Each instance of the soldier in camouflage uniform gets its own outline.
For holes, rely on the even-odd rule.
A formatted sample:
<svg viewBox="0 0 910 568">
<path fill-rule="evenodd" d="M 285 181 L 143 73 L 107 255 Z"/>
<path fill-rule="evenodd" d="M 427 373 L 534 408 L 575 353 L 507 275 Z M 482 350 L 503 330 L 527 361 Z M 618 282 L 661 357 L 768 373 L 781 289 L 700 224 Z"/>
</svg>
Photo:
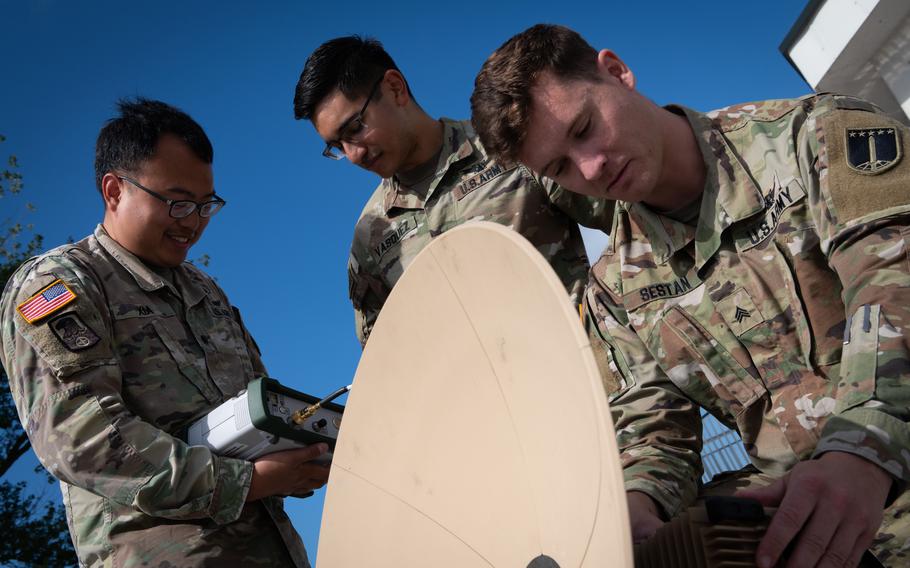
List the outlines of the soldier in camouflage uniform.
<svg viewBox="0 0 910 568">
<path fill-rule="evenodd" d="M 641 540 L 696 499 L 701 468 L 700 405 L 741 434 L 753 464 L 748 482 L 774 481 L 739 493 L 779 508 L 757 553 L 758 565 L 769 568 L 791 544 L 787 566 L 856 566 L 868 546 L 886 566 L 910 564 L 910 524 L 906 486 L 910 478 L 910 264 L 910 164 L 901 154 L 909 130 L 861 99 L 828 95 L 743 104 L 705 114 L 674 106 L 660 108 L 636 92 L 632 72 L 612 51 L 597 52 L 571 29 L 540 25 L 513 37 L 488 59 L 478 77 L 471 104 L 480 137 L 493 154 L 517 158 L 566 187 L 590 195 L 618 198 L 609 246 L 593 268 L 584 303 L 593 342 L 603 350 L 616 387 L 610 398 L 621 455 L 634 535 Z"/>
<path fill-rule="evenodd" d="M 338 159 L 347 156 L 352 162 L 384 178 L 364 208 L 355 228 L 349 263 L 349 293 L 354 306 L 358 338 L 364 345 L 383 304 L 409 263 L 432 238 L 453 227 L 471 220 L 496 221 L 521 233 L 538 248 L 561 278 L 574 304 L 578 305 L 587 278 L 588 264 L 577 222 L 605 231 L 613 202 L 577 196 L 534 174 L 518 163 L 494 161 L 487 155 L 467 121 L 431 118 L 417 105 L 402 74 L 378 41 L 344 36 L 324 43 L 309 57 L 297 86 L 294 104 L 296 119 L 310 119 L 327 144 L 324 155 Z"/>
<path fill-rule="evenodd" d="M 161 102 L 142 100 L 120 103 L 121 115 L 108 123 L 99 135 L 96 157 L 96 180 L 105 202 L 104 220 L 89 237 L 28 260 L 11 278 L 0 301 L 1 357 L 22 424 L 41 463 L 60 481 L 72 537 L 82 566 L 308 566 L 302 542 L 284 512 L 282 495 L 302 493 L 326 483 L 327 467 L 308 462 L 326 451 L 324 445 L 266 456 L 255 463 L 214 455 L 205 447 L 190 447 L 179 438 L 188 425 L 266 372 L 256 346 L 227 297 L 211 278 L 183 260 L 223 201 L 214 194 L 211 168 L 212 148 L 204 132 L 189 116 Z"/>
</svg>

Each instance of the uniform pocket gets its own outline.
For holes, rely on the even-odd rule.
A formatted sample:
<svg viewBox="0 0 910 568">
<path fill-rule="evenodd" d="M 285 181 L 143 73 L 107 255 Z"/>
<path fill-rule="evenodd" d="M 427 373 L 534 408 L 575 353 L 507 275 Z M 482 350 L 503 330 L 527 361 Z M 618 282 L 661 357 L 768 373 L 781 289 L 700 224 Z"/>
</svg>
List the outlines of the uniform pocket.
<svg viewBox="0 0 910 568">
<path fill-rule="evenodd" d="M 776 245 L 781 254 L 781 262 L 789 274 L 792 303 L 799 306 L 804 316 L 798 321 L 806 327 L 805 334 L 809 362 L 820 369 L 839 363 L 842 355 L 842 339 L 844 332 L 844 308 L 840 299 L 842 295 L 842 285 L 836 273 L 831 270 L 821 249 L 819 238 L 813 227 L 789 234 L 786 243 Z"/>
<path fill-rule="evenodd" d="M 900 333 L 886 321 L 882 321 L 880 305 L 863 305 L 848 319 L 845 332 L 840 378 L 837 391 L 837 399 L 834 413 L 838 414 L 848 409 L 861 405 L 871 399 L 874 395 L 879 345 L 879 332 L 882 325 L 893 330 L 894 335 Z"/>
<path fill-rule="evenodd" d="M 190 309 L 191 316 L 196 323 L 194 330 L 204 353 L 204 367 L 216 391 L 216 396 L 232 396 L 247 385 L 254 377 L 252 362 L 242 328 L 235 318 L 233 310 L 227 305 L 217 300 L 206 299 L 203 304 Z"/>
<path fill-rule="evenodd" d="M 163 323 L 145 320 L 141 322 L 130 322 L 137 326 L 128 343 L 120 345 L 121 363 L 122 397 L 130 410 L 145 421 L 160 429 L 172 434 L 184 427 L 194 418 L 220 400 L 206 376 L 200 372 L 201 352 L 197 361 L 189 355 Z"/>
<path fill-rule="evenodd" d="M 593 288 L 589 288 L 582 300 L 582 324 L 588 337 L 606 395 L 610 403 L 636 385 L 629 366 L 622 353 L 613 347 L 615 341 L 603 328 L 608 325 L 605 321 L 606 308 L 596 300 L 597 294 L 593 292 Z M 620 328 L 620 332 L 628 332 L 634 335 L 634 331 Z M 615 321 L 611 315 L 609 321 Z"/>
<path fill-rule="evenodd" d="M 91 493 L 84 489 L 61 482 L 61 489 L 66 507 L 67 521 L 73 541 L 75 545 L 78 558 L 82 566 L 94 566 L 113 556 L 114 550 L 109 539 L 113 517 L 110 504 L 106 498 Z"/>
<path fill-rule="evenodd" d="M 749 406 L 765 394 L 765 387 L 728 350 L 721 342 L 706 331 L 700 324 L 678 307 L 674 307 L 666 312 L 649 341 L 652 346 L 663 350 L 664 356 L 661 360 L 661 364 L 671 381 L 695 401 L 707 407 L 713 406 L 712 402 L 717 399 L 729 405 L 731 414 L 738 416 Z"/>
<path fill-rule="evenodd" d="M 190 382 L 209 403 L 220 402 L 221 396 L 210 379 L 199 367 L 202 361 L 201 354 L 189 353 L 191 347 L 182 344 L 176 335 L 163 320 L 152 320 L 152 326 L 174 362 L 180 375 Z M 185 338 L 184 343 L 191 340 Z"/>
<path fill-rule="evenodd" d="M 779 250 L 771 247 L 767 249 L 754 248 L 740 254 L 745 277 L 739 280 L 736 287 L 726 296 L 715 300 L 716 309 L 740 345 L 748 352 L 747 356 L 768 389 L 772 391 L 792 381 L 793 374 L 803 372 L 809 365 L 811 346 L 810 334 L 792 270 Z"/>
<path fill-rule="evenodd" d="M 600 349 L 601 355 L 595 358 L 602 375 L 602 382 L 609 401 L 613 401 L 632 388 L 636 383 L 628 365 L 621 353 L 616 350 L 604 341 Z"/>
<path fill-rule="evenodd" d="M 123 398 L 128 407 L 144 420 L 169 433 L 175 433 L 204 410 L 219 402 L 221 397 L 207 376 L 203 352 L 189 328 L 166 303 L 160 302 L 143 305 L 127 302 L 112 304 L 111 311 L 114 321 L 115 352 L 121 369 Z"/>
</svg>

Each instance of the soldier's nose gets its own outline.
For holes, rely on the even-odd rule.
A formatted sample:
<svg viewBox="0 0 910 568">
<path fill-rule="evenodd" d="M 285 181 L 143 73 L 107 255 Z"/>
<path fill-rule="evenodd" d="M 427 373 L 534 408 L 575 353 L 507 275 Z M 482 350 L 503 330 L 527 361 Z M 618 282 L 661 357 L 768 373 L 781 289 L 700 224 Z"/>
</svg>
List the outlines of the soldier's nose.
<svg viewBox="0 0 910 568">
<path fill-rule="evenodd" d="M 352 163 L 359 165 L 362 163 L 367 153 L 365 146 L 362 145 L 355 142 L 348 142 L 346 141 L 342 143 L 343 150 L 345 154 Z"/>
<path fill-rule="evenodd" d="M 204 220 L 198 213 L 198 209 L 191 214 L 182 218 L 176 219 L 176 224 L 182 228 L 182 229 L 196 231 Z"/>
<path fill-rule="evenodd" d="M 578 168 L 581 174 L 586 181 L 597 181 L 603 174 L 606 161 L 604 156 L 600 155 L 590 155 L 582 157 L 578 160 Z"/>
</svg>

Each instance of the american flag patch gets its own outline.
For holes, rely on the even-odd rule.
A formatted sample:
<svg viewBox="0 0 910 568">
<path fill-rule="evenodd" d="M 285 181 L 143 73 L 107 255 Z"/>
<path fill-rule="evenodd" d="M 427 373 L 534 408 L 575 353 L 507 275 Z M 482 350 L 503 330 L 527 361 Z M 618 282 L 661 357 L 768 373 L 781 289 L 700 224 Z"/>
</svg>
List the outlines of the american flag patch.
<svg viewBox="0 0 910 568">
<path fill-rule="evenodd" d="M 66 285 L 62 280 L 58 279 L 29 299 L 18 306 L 17 310 L 20 314 L 28 323 L 32 323 L 48 315 L 53 313 L 73 301 L 77 297 Z"/>
</svg>

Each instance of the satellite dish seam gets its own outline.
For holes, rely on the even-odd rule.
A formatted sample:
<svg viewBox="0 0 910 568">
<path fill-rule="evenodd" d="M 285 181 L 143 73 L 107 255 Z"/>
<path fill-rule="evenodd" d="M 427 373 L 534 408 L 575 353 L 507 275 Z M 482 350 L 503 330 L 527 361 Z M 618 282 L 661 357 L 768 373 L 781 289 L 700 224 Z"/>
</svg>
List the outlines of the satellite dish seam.
<svg viewBox="0 0 910 568">
<path fill-rule="evenodd" d="M 469 549 L 480 559 L 492 568 L 495 568 L 494 564 L 491 562 L 466 541 L 440 523 L 435 519 L 390 491 L 382 487 L 345 467 L 338 465 L 337 468 L 342 470 L 350 475 L 375 488 L 382 493 L 394 499 L 416 513 L 425 518 L 463 544 Z"/>
<path fill-rule="evenodd" d="M 589 554 L 600 516 L 600 509 L 596 508 L 594 515 L 594 521 L 591 525 L 590 531 L 582 558 L 582 564 L 586 560 Z M 603 496 L 604 485 L 603 482 L 605 463 L 605 457 L 602 451 L 600 460 L 598 460 L 598 469 L 600 482 L 597 486 L 597 502 L 599 502 Z M 589 342 L 581 351 L 589 355 L 585 358 L 586 362 L 590 356 L 593 361 L 592 348 Z M 599 405 L 595 404 L 600 419 L 603 423 L 604 418 L 603 413 L 604 409 Z M 603 432 L 599 427 L 596 434 L 599 442 L 602 440 Z M 594 392 L 591 396 L 597 397 L 598 393 Z M 604 448 L 604 444 L 601 443 L 599 447 Z"/>
<path fill-rule="evenodd" d="M 497 386 L 504 405 L 508 412 L 511 426 L 521 452 L 523 461 L 527 462 L 525 448 L 502 385 L 502 378 L 496 370 L 486 346 L 482 344 L 483 351 L 487 362 L 497 380 Z M 442 250 L 428 249 L 434 261 L 439 268 L 462 310 L 476 333 L 476 327 L 457 289 L 453 284 L 444 264 L 438 257 Z M 585 365 L 596 370 L 592 348 L 586 335 L 576 328 L 577 346 L 585 361 Z M 520 245 L 527 255 L 532 249 L 536 254 L 540 253 L 523 237 L 511 230 L 501 232 Z M 604 392 L 591 392 L 592 399 L 597 400 L 595 404 L 600 422 L 605 422 L 605 416 L 608 411 L 600 397 L 605 397 Z M 586 559 L 590 551 L 599 518 L 599 509 L 597 509 L 586 542 L 582 562 Z M 548 272 L 545 277 L 549 287 L 561 294 L 565 293 L 563 285 L 554 272 Z M 597 485 L 597 501 L 603 496 L 603 473 L 606 456 L 602 453 L 597 463 L 600 481 Z M 540 521 L 540 512 L 536 500 L 533 501 L 538 534 L 543 535 L 543 530 Z M 599 441 L 603 436 L 603 431 L 599 427 L 596 434 Z M 441 245 L 445 241 L 445 234 L 439 237 Z M 567 303 L 564 311 L 571 311 Z M 575 316 L 574 312 L 569 314 L 571 319 Z M 547 552 L 541 549 L 541 555 Z"/>
<path fill-rule="evenodd" d="M 593 349 L 587 336 L 577 325 L 574 329 L 578 347 L 585 362 L 585 366 L 595 371 L 594 375 L 600 375 L 594 360 Z M 527 455 L 510 408 L 501 384 L 502 378 L 497 371 L 485 346 L 483 351 L 496 379 L 500 394 L 509 413 L 510 422 L 519 444 L 523 461 Z M 591 397 L 595 402 L 596 411 L 601 424 L 611 423 L 605 393 L 592 387 Z M 465 307 L 456 287 L 452 285 L 451 281 L 443 263 L 438 260 L 438 254 L 443 253 L 432 248 L 430 251 L 461 307 L 474 328 L 474 323 Z M 502 230 L 498 227 L 490 227 L 517 242 L 526 254 L 539 253 L 525 238 L 512 230 Z M 603 476 L 606 465 L 609 461 L 604 443 L 599 446 L 604 449 L 597 463 L 600 481 L 597 485 L 597 497 L 598 503 L 603 496 L 604 490 Z M 600 510 L 596 509 L 581 561 L 586 559 L 591 549 L 596 530 Z M 561 294 L 565 293 L 564 287 L 554 272 L 550 271 L 544 276 L 549 287 Z M 540 513 L 535 499 L 534 504 L 536 514 L 535 518 L 539 534 L 544 534 L 540 521 Z M 604 430 L 598 427 L 596 434 L 599 441 L 603 440 Z M 570 319 L 574 319 L 575 315 L 566 303 L 564 311 L 570 312 Z M 440 244 L 446 240 L 442 234 Z M 547 552 L 541 550 L 541 555 Z"/>
<path fill-rule="evenodd" d="M 525 286 L 513 277 L 519 274 L 525 276 L 525 261 L 531 261 L 535 264 L 540 265 L 533 253 L 540 253 L 533 246 L 518 235 L 498 225 L 486 229 L 520 246 L 511 250 L 507 246 L 498 254 L 484 256 L 485 264 L 469 263 L 469 257 L 473 258 L 472 251 L 478 246 L 485 248 L 483 240 L 461 239 L 460 244 L 455 240 L 447 247 L 448 238 L 462 231 L 475 230 L 476 225 L 470 224 L 448 232 L 437 239 L 436 246 L 443 245 L 438 251 L 431 246 L 423 251 L 432 262 L 426 263 L 427 267 L 434 266 L 436 270 L 436 286 L 440 293 L 448 286 L 449 308 L 444 317 L 460 318 L 466 334 L 473 329 L 474 359 L 473 371 L 463 370 L 450 375 L 450 380 L 456 380 L 461 372 L 478 373 L 486 377 L 485 398 L 489 403 L 499 407 L 499 432 L 516 442 L 512 446 L 512 458 L 517 467 L 498 479 L 509 492 L 520 495 L 523 489 L 527 491 L 528 500 L 525 504 L 524 526 L 529 540 L 522 539 L 523 544 L 521 548 L 529 553 L 536 549 L 541 559 L 554 542 L 575 542 L 572 565 L 582 565 L 594 558 L 619 561 L 625 566 L 631 559 L 630 543 L 631 537 L 627 519 L 624 524 L 615 516 L 627 517 L 624 488 L 612 472 L 618 465 L 614 456 L 615 442 L 609 433 L 612 429 L 609 407 L 601 382 L 597 378 L 599 374 L 589 339 L 578 322 L 578 315 L 570 307 L 570 302 L 555 302 L 556 297 L 566 298 L 566 292 L 556 275 L 548 271 L 541 272 L 542 279 L 535 285 Z M 564 473 L 571 474 L 574 469 L 565 470 L 569 463 L 561 460 L 547 462 L 548 448 L 553 442 L 549 435 L 535 439 L 542 443 L 534 444 L 531 439 L 526 439 L 519 436 L 529 426 L 543 432 L 539 427 L 532 426 L 539 418 L 546 425 L 547 408 L 526 407 L 517 399 L 512 399 L 516 387 L 538 389 L 527 392 L 539 392 L 543 389 L 555 389 L 560 392 L 559 382 L 550 383 L 548 377 L 558 376 L 560 366 L 558 356 L 573 357 L 572 351 L 583 359 L 574 363 L 573 372 L 588 375 L 588 380 L 582 389 L 571 389 L 563 394 L 573 397 L 580 403 L 587 397 L 590 404 L 583 404 L 589 414 L 587 420 L 595 420 L 589 426 L 597 426 L 588 431 L 588 440 L 598 441 L 599 450 L 593 453 L 583 448 L 594 449 L 591 445 L 578 446 L 579 456 L 587 455 L 586 459 L 578 464 L 585 463 L 589 477 L 588 494 L 585 500 L 575 503 L 588 513 L 577 516 L 582 510 L 575 511 L 574 507 L 566 507 L 571 501 L 550 511 L 544 500 L 560 500 L 559 489 L 572 490 L 564 481 Z M 418 513 L 415 518 L 432 521 L 424 526 L 431 532 L 425 532 L 425 539 L 435 533 L 430 542 L 439 537 L 440 546 L 449 538 L 452 545 L 460 545 L 465 553 L 462 562 L 472 557 L 483 561 L 483 566 L 494 566 L 496 554 L 489 559 L 478 551 L 486 548 L 474 548 L 467 539 L 468 531 L 463 538 L 445 522 L 445 517 L 433 518 L 434 509 L 423 509 L 406 500 L 407 490 L 393 484 L 387 489 L 361 475 L 352 461 L 348 467 L 336 460 L 334 466 L 344 471 L 350 482 L 343 484 L 353 490 L 357 484 L 376 491 L 376 497 L 385 496 L 376 501 L 377 511 L 382 510 L 384 506 L 400 507 L 402 513 L 409 511 Z M 531 329 L 526 326 L 516 328 L 513 322 L 497 319 L 500 309 L 523 310 L 522 306 L 532 306 L 539 300 L 552 306 L 551 313 L 555 321 L 574 322 L 571 328 L 571 335 L 562 332 L 564 338 L 559 346 L 555 346 L 552 355 L 547 349 L 546 342 L 542 344 L 533 337 L 538 336 L 549 328 Z M 492 296 L 479 302 L 472 294 L 480 294 L 479 298 L 483 298 L 485 275 L 501 274 L 510 287 L 516 287 L 514 295 L 494 300 Z M 524 359 L 526 364 L 516 367 L 507 362 L 503 365 L 505 353 L 527 353 L 527 346 L 539 345 L 530 352 L 532 359 Z M 462 389 L 461 403 L 469 405 L 466 411 L 471 411 L 472 388 Z M 564 520 L 585 518 L 584 524 L 573 522 L 567 526 L 560 520 L 563 516 L 552 516 L 553 512 L 568 516 Z M 553 534 L 563 534 L 562 538 L 571 539 L 548 543 L 544 538 L 545 529 L 548 538 Z M 558 525 L 566 527 L 575 526 L 573 538 L 568 532 L 552 531 Z M 419 566 L 427 559 L 421 556 L 411 558 L 412 565 Z M 462 449 L 470 448 L 474 438 L 462 439 Z M 411 333 L 416 340 L 423 335 L 416 326 Z M 429 293 L 419 296 L 426 301 L 433 302 L 433 293 Z M 592 496 L 598 505 L 589 510 L 584 503 L 590 503 Z M 545 357 L 535 364 L 534 350 Z M 421 317 L 416 321 L 425 328 L 428 322 Z M 348 507 L 348 514 L 357 516 L 357 509 Z M 393 344 L 382 343 L 386 350 L 394 349 Z M 546 483 L 547 479 L 560 480 L 552 486 Z M 579 534 L 578 530 L 586 527 L 588 535 Z M 550 298 L 544 290 L 548 288 L 554 293 Z M 473 480 L 475 485 L 483 483 L 483 478 Z M 399 310 L 410 311 L 406 305 L 400 305 Z M 529 538 L 536 533 L 540 537 L 534 541 Z M 506 334 L 499 339 L 498 333 L 500 329 Z M 336 489 L 344 478 L 336 479 Z M 619 524 L 614 529 L 612 520 L 617 520 Z M 339 501 L 338 510 L 342 510 L 343 501 Z M 342 525 L 336 525 L 333 536 Z M 345 542 L 336 536 L 334 542 Z M 578 368 L 579 362 L 584 370 L 584 374 Z M 433 358 L 425 361 L 432 366 Z M 491 384 L 490 378 L 496 381 L 496 385 Z M 339 443 L 345 438 L 343 431 Z M 399 497 L 398 488 L 404 491 Z M 556 311 L 552 311 L 557 305 L 561 306 Z M 535 367 L 541 368 L 535 375 Z M 570 564 L 565 564 L 562 568 L 569 568 Z M 445 365 L 457 363 L 453 360 Z M 529 378 L 522 376 L 530 372 Z M 449 248 L 448 254 L 442 249 Z M 547 477 L 555 474 L 560 477 Z M 556 317 L 561 311 L 562 317 Z M 546 374 L 540 373 L 545 368 Z M 525 382 L 524 377 L 532 382 Z M 563 411 L 573 412 L 567 408 Z M 489 529 L 496 530 L 492 525 Z M 460 368 L 458 364 L 453 369 Z M 503 290 L 501 284 L 498 289 Z"/>
<path fill-rule="evenodd" d="M 512 411 L 502 385 L 502 378 L 497 370 L 487 349 L 486 345 L 480 342 L 481 347 L 487 364 L 496 378 L 499 395 L 504 407 L 507 411 L 513 435 L 520 450 L 523 463 L 528 464 L 527 453 L 524 445 Z M 477 337 L 481 337 L 469 312 L 466 308 L 461 296 L 451 281 L 450 276 L 443 263 L 439 261 L 436 249 L 428 249 L 450 288 L 466 318 L 469 322 Z M 533 503 L 538 536 L 543 536 L 543 528 L 540 522 L 541 514 L 536 499 Z M 530 494 L 532 486 L 529 482 L 526 475 L 523 479 L 526 489 Z M 544 554 L 544 550 L 540 550 L 540 554 Z M 539 537 L 538 541 L 543 541 Z"/>
</svg>

